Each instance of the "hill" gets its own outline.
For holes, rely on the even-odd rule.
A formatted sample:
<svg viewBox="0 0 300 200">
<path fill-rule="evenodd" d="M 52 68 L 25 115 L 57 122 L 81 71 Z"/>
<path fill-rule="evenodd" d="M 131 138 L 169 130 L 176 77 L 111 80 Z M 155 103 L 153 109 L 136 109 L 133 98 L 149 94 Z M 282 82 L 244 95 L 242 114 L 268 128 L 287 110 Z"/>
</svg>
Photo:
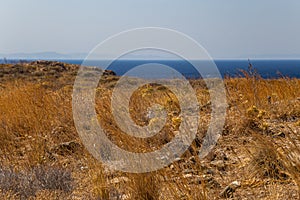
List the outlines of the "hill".
<svg viewBox="0 0 300 200">
<path fill-rule="evenodd" d="M 189 80 L 196 93 L 200 106 L 199 126 L 195 140 L 185 153 L 168 166 L 155 172 L 140 174 L 134 174 L 110 170 L 88 152 L 82 142 L 74 125 L 72 109 L 72 99 L 73 85 L 79 66 L 51 61 L 37 61 L 29 63 L 9 64 L 0 64 L 0 199 L 218 199 L 222 198 L 247 199 L 299 199 L 300 178 L 299 180 L 300 164 L 299 156 L 300 150 L 300 102 L 299 79 L 284 78 L 271 80 L 260 78 L 258 74 L 244 71 L 245 78 L 225 78 L 224 83 L 226 88 L 228 104 L 226 122 L 218 143 L 205 159 L 200 160 L 198 155 L 211 118 L 211 108 L 210 95 L 203 80 Z M 97 119 L 106 132 L 109 139 L 125 150 L 133 152 L 145 152 L 154 151 L 171 141 L 177 133 L 182 119 L 180 105 L 177 98 L 168 88 L 155 84 L 147 84 L 137 89 L 131 97 L 130 113 L 134 123 L 144 126 L 159 119 L 148 117 L 148 108 L 155 104 L 163 105 L 167 112 L 166 124 L 157 135 L 144 139 L 132 137 L 123 132 L 116 123 L 113 115 L 110 101 L 114 87 L 119 79 L 112 71 L 106 71 L 105 78 L 101 80 L 97 89 L 96 104 Z"/>
</svg>

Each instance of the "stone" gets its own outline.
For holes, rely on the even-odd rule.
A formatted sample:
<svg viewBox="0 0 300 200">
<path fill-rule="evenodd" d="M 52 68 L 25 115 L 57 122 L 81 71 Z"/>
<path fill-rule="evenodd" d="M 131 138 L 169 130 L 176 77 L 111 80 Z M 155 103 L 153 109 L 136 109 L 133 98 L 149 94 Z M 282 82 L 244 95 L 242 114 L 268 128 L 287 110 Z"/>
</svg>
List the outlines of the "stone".
<svg viewBox="0 0 300 200">
<path fill-rule="evenodd" d="M 106 70 L 103 72 L 103 76 L 116 76 L 116 73 L 114 71 L 110 70 Z"/>
<path fill-rule="evenodd" d="M 79 152 L 83 151 L 82 150 L 81 144 L 75 141 L 71 141 L 69 142 L 65 142 L 60 144 L 56 146 L 51 149 L 51 152 L 53 152 L 59 155 L 68 155 L 73 154 Z"/>
<path fill-rule="evenodd" d="M 241 185 L 239 181 L 233 181 L 233 182 L 229 184 L 229 185 L 224 188 L 220 194 L 220 197 L 223 198 L 233 198 L 234 194 L 235 191 L 237 191 L 235 190 L 241 186 Z"/>
<path fill-rule="evenodd" d="M 117 184 L 122 183 L 129 182 L 129 178 L 125 177 L 115 177 L 117 178 L 113 178 L 110 182 L 112 184 Z"/>
<path fill-rule="evenodd" d="M 220 171 L 225 171 L 226 166 L 224 162 L 225 161 L 219 160 L 214 160 L 216 161 L 212 161 L 210 164 L 214 167 L 218 169 Z"/>
</svg>

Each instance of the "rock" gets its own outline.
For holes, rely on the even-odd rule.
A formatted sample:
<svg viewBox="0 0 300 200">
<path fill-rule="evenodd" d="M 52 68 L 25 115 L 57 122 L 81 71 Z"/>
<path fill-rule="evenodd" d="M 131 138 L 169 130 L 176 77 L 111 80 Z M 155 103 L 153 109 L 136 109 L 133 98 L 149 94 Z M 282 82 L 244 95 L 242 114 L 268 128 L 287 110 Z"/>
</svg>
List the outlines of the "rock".
<svg viewBox="0 0 300 200">
<path fill-rule="evenodd" d="M 193 178 L 195 176 L 192 174 L 187 174 L 183 175 L 183 178 Z"/>
<path fill-rule="evenodd" d="M 113 178 L 110 182 L 112 184 L 117 184 L 122 183 L 129 182 L 129 178 L 125 177 L 115 177 L 117 178 Z"/>
<path fill-rule="evenodd" d="M 229 160 L 228 156 L 226 154 L 223 150 L 214 150 L 216 151 L 211 151 L 206 157 L 209 161 L 220 160 L 225 161 Z"/>
<path fill-rule="evenodd" d="M 197 158 L 196 160 L 195 156 L 193 156 L 189 158 L 189 162 L 192 162 L 190 163 L 195 164 L 197 162 Z"/>
<path fill-rule="evenodd" d="M 229 185 L 224 188 L 220 194 L 220 197 L 223 198 L 233 198 L 234 194 L 235 191 L 237 191 L 235 190 L 241 186 L 241 185 L 239 181 L 233 181 L 233 182 L 229 184 Z"/>
<path fill-rule="evenodd" d="M 214 176 L 207 176 L 206 180 L 205 181 L 205 185 L 206 183 L 207 187 L 212 188 L 219 188 L 222 186 L 212 177 Z"/>
<path fill-rule="evenodd" d="M 179 157 L 178 157 L 174 159 L 174 162 L 176 162 L 180 163 L 184 162 L 184 159 L 183 159 Z"/>
<path fill-rule="evenodd" d="M 273 134 L 273 137 L 280 137 L 285 138 L 286 136 L 286 134 L 284 132 L 280 132 L 276 134 Z"/>
<path fill-rule="evenodd" d="M 190 169 L 185 169 L 181 172 L 184 174 L 187 174 L 194 173 L 194 170 Z"/>
<path fill-rule="evenodd" d="M 201 175 L 201 176 L 193 174 L 184 174 L 183 177 L 189 184 L 195 184 L 197 185 L 202 184 L 204 183 L 207 187 L 212 188 L 219 188 L 220 186 L 220 184 L 215 180 L 213 176 L 209 175 Z"/>
<path fill-rule="evenodd" d="M 114 71 L 110 70 L 106 70 L 103 72 L 103 76 L 116 76 L 116 73 Z"/>
<path fill-rule="evenodd" d="M 220 171 L 225 171 L 226 167 L 225 163 L 223 162 L 225 161 L 219 160 L 214 160 L 216 161 L 212 161 L 210 164 L 214 167 L 218 169 Z"/>
<path fill-rule="evenodd" d="M 60 144 L 56 146 L 51 149 L 51 152 L 53 152 L 59 155 L 68 155 L 78 152 L 82 151 L 82 148 L 80 143 L 73 141 L 69 141 L 71 142 L 65 142 Z"/>
</svg>

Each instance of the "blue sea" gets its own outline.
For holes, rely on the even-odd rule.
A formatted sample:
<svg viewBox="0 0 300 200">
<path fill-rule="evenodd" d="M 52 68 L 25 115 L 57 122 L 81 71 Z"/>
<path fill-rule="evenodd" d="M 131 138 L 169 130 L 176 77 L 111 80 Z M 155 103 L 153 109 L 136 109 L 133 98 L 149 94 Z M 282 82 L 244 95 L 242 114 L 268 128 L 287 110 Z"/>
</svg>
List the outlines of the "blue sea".
<svg viewBox="0 0 300 200">
<path fill-rule="evenodd" d="M 293 78 L 300 78 L 300 59 L 296 60 L 249 60 L 216 60 L 214 61 L 222 77 L 228 76 L 235 77 L 242 76 L 241 70 L 248 70 L 249 64 L 250 62 L 253 67 L 260 75 L 263 78 L 278 78 L 283 76 Z M 141 65 L 146 64 L 156 63 L 166 65 L 174 69 L 180 73 L 187 78 L 197 78 L 201 77 L 197 70 L 187 61 L 183 60 L 117 60 L 112 62 L 108 68 L 109 69 L 114 71 L 118 75 L 123 75 L 130 70 L 136 67 Z M 100 61 L 95 60 L 93 61 L 89 61 L 87 65 L 102 67 L 106 61 Z M 74 64 L 82 64 L 83 60 L 57 60 L 59 61 Z M 144 72 L 152 76 L 164 74 L 160 71 L 152 71 L 152 73 L 150 69 Z M 209 77 L 214 77 L 214 74 L 210 74 Z M 203 63 L 204 65 L 206 61 L 198 61 Z M 14 62 L 11 59 L 10 62 Z"/>
</svg>

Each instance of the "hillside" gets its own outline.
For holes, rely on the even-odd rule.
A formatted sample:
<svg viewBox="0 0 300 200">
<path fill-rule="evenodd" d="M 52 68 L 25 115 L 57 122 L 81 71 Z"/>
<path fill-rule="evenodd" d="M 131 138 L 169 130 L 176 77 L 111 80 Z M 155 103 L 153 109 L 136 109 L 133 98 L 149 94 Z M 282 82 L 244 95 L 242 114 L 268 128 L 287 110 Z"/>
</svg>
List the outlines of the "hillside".
<svg viewBox="0 0 300 200">
<path fill-rule="evenodd" d="M 80 66 L 50 61 L 37 61 L 29 63 L 9 64 L 0 64 L 0 199 L 142 199 L 183 199 L 187 200 L 198 199 L 299 199 L 300 189 L 300 145 L 300 80 L 285 78 L 270 80 L 261 79 L 257 73 L 244 72 L 245 78 L 225 78 L 225 83 L 228 104 L 226 122 L 218 143 L 210 154 L 203 160 L 199 160 L 198 153 L 210 121 L 211 103 L 209 94 L 203 80 L 190 80 L 200 104 L 200 123 L 195 140 L 184 154 L 170 165 L 155 172 L 140 174 L 134 174 L 110 170 L 98 161 L 86 150 L 74 126 L 72 107 L 73 84 Z M 109 138 L 120 147 L 128 151 L 137 152 L 146 152 L 153 151 L 168 143 L 177 134 L 181 121 L 179 101 L 168 88 L 154 84 L 149 84 L 139 88 L 131 98 L 130 111 L 133 121 L 142 126 L 152 123 L 154 119 L 147 117 L 147 109 L 155 103 L 163 105 L 167 112 L 166 124 L 158 134 L 150 138 L 141 139 L 126 135 L 117 125 L 113 117 L 110 99 L 115 85 L 119 78 L 111 71 L 106 71 L 97 88 L 96 103 L 97 118 Z"/>
</svg>

